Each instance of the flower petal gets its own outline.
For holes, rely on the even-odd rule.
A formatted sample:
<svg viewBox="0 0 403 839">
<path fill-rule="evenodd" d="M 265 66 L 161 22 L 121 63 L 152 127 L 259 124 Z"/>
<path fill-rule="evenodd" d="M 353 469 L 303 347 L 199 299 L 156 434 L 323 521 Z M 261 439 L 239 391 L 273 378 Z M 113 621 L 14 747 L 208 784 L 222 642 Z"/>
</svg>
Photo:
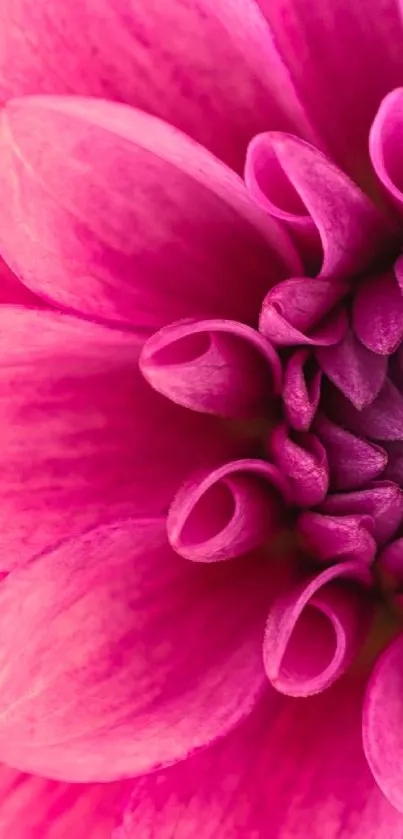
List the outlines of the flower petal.
<svg viewBox="0 0 403 839">
<path fill-rule="evenodd" d="M 403 811 L 403 707 L 402 695 L 403 683 L 403 636 L 401 635 L 382 652 L 368 684 L 363 713 L 363 736 L 365 753 L 374 776 L 382 791 L 393 805 L 401 812 Z"/>
<path fill-rule="evenodd" d="M 387 373 L 387 357 L 370 351 L 358 340 L 352 330 L 348 330 L 340 342 L 334 346 L 317 348 L 316 353 L 317 360 L 323 371 L 333 383 L 350 401 L 359 411 L 371 404 L 380 391 Z"/>
<path fill-rule="evenodd" d="M 282 506 L 289 500 L 289 487 L 281 471 L 271 464 L 261 460 L 245 459 L 228 463 L 216 470 L 194 475 L 179 490 L 170 508 L 167 523 L 167 528 L 170 544 L 182 557 L 199 562 L 215 562 L 233 558 L 253 549 L 278 533 L 283 524 Z"/>
<path fill-rule="evenodd" d="M 54 542 L 81 532 L 110 516 L 156 513 L 167 510 L 175 492 L 193 470 L 214 465 L 236 455 L 238 444 L 231 443 L 230 432 L 215 419 L 188 411 L 166 400 L 150 388 L 137 368 L 141 342 L 134 336 L 57 313 L 2 306 L 0 310 L 0 426 L 2 445 L 2 471 L 0 489 L 0 524 L 2 544 L 0 570 L 9 570 Z"/>
<path fill-rule="evenodd" d="M 360 491 L 328 495 L 321 506 L 321 511 L 327 514 L 344 516 L 350 514 L 368 515 L 372 517 L 374 525 L 374 536 L 379 544 L 389 541 L 396 532 L 403 520 L 403 493 L 399 486 L 391 481 L 384 480 L 375 482 Z"/>
<path fill-rule="evenodd" d="M 381 98 L 403 80 L 402 29 L 398 6 L 395 0 L 372 0 L 370 8 L 359 0 L 258 0 L 269 23 L 279 52 L 289 69 L 297 91 L 317 132 L 322 138 L 325 149 L 336 162 L 366 189 L 372 186 L 372 173 L 368 155 L 368 131 Z M 376 56 L 376 72 L 374 72 L 374 56 Z"/>
<path fill-rule="evenodd" d="M 151 337 L 144 346 L 140 358 L 140 369 L 147 380 L 155 389 L 175 402 L 194 410 L 231 417 L 243 417 L 267 414 L 273 397 L 281 392 L 282 369 L 280 359 L 272 346 L 260 333 L 241 323 L 225 320 L 194 321 L 186 320 L 167 326 Z"/>
<path fill-rule="evenodd" d="M 119 0 L 87 0 L 85 5 L 68 7 L 64 0 L 53 0 L 51 15 L 46 0 L 37 0 L 34 6 L 27 0 L 2 3 L 0 18 L 0 99 L 7 100 L 14 96 L 41 93 L 79 94 L 119 100 L 141 108 L 171 122 L 209 148 L 228 163 L 241 171 L 247 142 L 256 132 L 270 126 L 282 128 L 299 125 L 303 131 L 306 121 L 289 77 L 270 37 L 265 20 L 257 5 L 240 0 L 188 3 L 175 0 L 160 4 Z"/>
<path fill-rule="evenodd" d="M 333 490 L 351 490 L 360 488 L 376 478 L 382 473 L 387 463 L 387 455 L 384 449 L 374 444 L 355 436 L 344 428 L 331 422 L 325 416 L 320 416 L 315 423 L 315 432 L 323 444 L 327 455 L 329 466 L 330 485 Z"/>
<path fill-rule="evenodd" d="M 334 311 L 335 304 L 341 300 L 346 291 L 345 283 L 303 277 L 288 279 L 274 286 L 268 293 L 263 301 L 259 323 L 260 330 L 275 346 L 314 345 L 330 345 L 338 343 L 345 333 L 347 322 L 344 310 L 336 307 Z"/>
<path fill-rule="evenodd" d="M 361 839 L 402 839 L 403 818 L 384 797 L 371 776 L 363 752 L 361 738 L 362 681 L 352 677 L 344 677 L 324 693 L 301 701 L 279 696 L 277 704 L 271 693 L 250 717 L 221 742 L 173 768 L 135 780 L 131 800 L 125 814 L 124 826 L 114 834 L 114 839 L 193 839 L 196 835 L 201 839 L 237 839 L 241 836 L 259 839 Z"/>
<path fill-rule="evenodd" d="M 339 391 L 332 393 L 332 411 L 333 415 L 355 433 L 381 441 L 389 442 L 403 440 L 403 395 L 398 389 L 390 378 L 386 378 L 384 383 L 379 393 L 371 404 L 359 411 Z"/>
<path fill-rule="evenodd" d="M 51 781 L 38 777 L 22 774 L 2 764 L 0 768 L 0 831 L 2 836 L 9 836 L 13 839 L 67 839 L 72 836 L 76 839 L 110 839 L 111 832 L 117 823 L 129 793 L 129 782 L 118 782 L 107 784 L 69 784 Z"/>
<path fill-rule="evenodd" d="M 109 781 L 132 776 L 176 760 L 225 733 L 251 709 L 265 682 L 260 655 L 264 618 L 283 575 L 290 573 L 284 563 L 275 573 L 259 554 L 240 562 L 217 564 L 208 570 L 182 560 L 171 550 L 165 535 L 165 521 L 128 519 L 94 529 L 75 539 L 68 540 L 7 577 L 0 586 L 0 758 L 19 769 L 69 781 Z"/>
<path fill-rule="evenodd" d="M 385 96 L 374 119 L 370 132 L 369 145 L 372 164 L 378 177 L 388 196 L 392 199 L 393 203 L 400 213 L 403 211 L 403 157 L 401 151 L 401 143 L 403 128 L 403 88 L 398 88 Z"/>
<path fill-rule="evenodd" d="M 284 476 L 288 479 L 291 489 L 291 498 L 293 503 L 303 507 L 315 506 L 325 499 L 329 484 L 329 472 L 326 451 L 316 436 L 310 433 L 287 430 L 286 425 L 278 425 L 272 431 L 267 444 L 269 453 Z"/>
<path fill-rule="evenodd" d="M 300 249 L 306 271 L 328 278 L 349 278 L 369 264 L 376 254 L 380 254 L 390 235 L 382 216 L 365 194 L 329 159 L 314 147 L 294 136 L 275 132 L 269 132 L 255 137 L 248 148 L 245 175 L 246 183 L 258 203 L 272 215 L 285 223 Z"/>
<path fill-rule="evenodd" d="M 398 587 L 401 591 L 403 584 L 403 538 L 401 537 L 390 543 L 385 546 L 378 559 L 378 564 L 381 572 L 386 573 L 389 586 Z"/>
<path fill-rule="evenodd" d="M 316 576 L 304 581 L 297 587 L 274 601 L 267 620 L 263 649 L 264 665 L 271 684 L 279 691 L 287 695 L 305 697 L 325 690 L 346 671 L 364 641 L 373 613 L 370 597 L 366 597 L 365 588 L 370 586 L 371 576 L 366 566 L 356 562 L 347 562 L 332 566 Z"/>
<path fill-rule="evenodd" d="M 340 560 L 353 560 L 369 565 L 373 562 L 378 547 L 373 537 L 374 529 L 374 519 L 369 515 L 362 514 L 337 516 L 308 511 L 301 514 L 298 520 L 298 531 L 303 540 L 305 550 L 313 555 L 314 559 L 325 563 Z"/>
<path fill-rule="evenodd" d="M 390 272 L 365 279 L 359 287 L 354 297 L 352 311 L 352 322 L 355 333 L 363 345 L 373 352 L 388 355 L 394 352 L 400 344 L 403 337 L 403 296 L 394 273 Z"/>
<path fill-rule="evenodd" d="M 285 365 L 283 392 L 282 396 L 285 415 L 288 422 L 296 431 L 308 431 L 313 421 L 319 404 L 322 375 L 322 371 L 318 368 L 314 358 L 308 350 L 300 349 L 295 352 L 288 360 Z"/>
<path fill-rule="evenodd" d="M 153 117 L 120 104 L 93 99 L 39 96 L 10 101 L 1 112 L 0 181 L 0 206 L 4 215 L 0 233 L 0 251 L 9 265 L 31 289 L 65 308 L 95 319 L 134 327 L 148 333 L 182 317 L 222 316 L 255 323 L 263 296 L 271 285 L 287 275 L 299 263 L 287 234 L 252 203 L 240 178 L 183 134 Z"/>
</svg>

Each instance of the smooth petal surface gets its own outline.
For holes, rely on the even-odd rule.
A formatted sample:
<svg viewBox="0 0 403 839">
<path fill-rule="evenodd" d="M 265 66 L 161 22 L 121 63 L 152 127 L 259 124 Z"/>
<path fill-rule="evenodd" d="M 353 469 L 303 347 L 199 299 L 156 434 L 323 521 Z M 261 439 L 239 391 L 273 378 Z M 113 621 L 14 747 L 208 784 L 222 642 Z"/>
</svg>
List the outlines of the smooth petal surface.
<svg viewBox="0 0 403 839">
<path fill-rule="evenodd" d="M 381 475 L 387 463 L 387 455 L 384 449 L 367 441 L 355 436 L 344 428 L 331 422 L 325 416 L 320 416 L 315 423 L 315 432 L 323 444 L 328 458 L 330 483 L 331 489 L 336 490 L 350 490 L 360 488 Z"/>
<path fill-rule="evenodd" d="M 172 547 L 183 557 L 198 562 L 216 562 L 240 556 L 278 534 L 283 524 L 282 508 L 289 499 L 290 493 L 286 478 L 278 468 L 262 460 L 244 459 L 228 463 L 213 471 L 194 475 L 179 490 L 170 508 L 167 521 L 167 532 Z"/>
<path fill-rule="evenodd" d="M 270 126 L 281 128 L 298 125 L 304 130 L 306 120 L 288 75 L 278 55 L 259 6 L 244 0 L 200 0 L 191 3 L 173 0 L 166 4 L 120 0 L 92 0 L 70 7 L 66 0 L 53 0 L 50 15 L 47 0 L 37 0 L 34 7 L 28 0 L 4 0 L 0 13 L 0 99 L 39 93 L 79 94 L 119 100 L 144 109 L 174 124 L 203 144 L 228 163 L 241 171 L 247 142 L 258 131 Z"/>
<path fill-rule="evenodd" d="M 374 528 L 373 532 L 377 542 L 381 544 L 388 541 L 395 534 L 403 520 L 403 493 L 399 486 L 391 481 L 383 480 L 374 482 L 366 488 L 359 491 L 328 495 L 321 507 L 321 511 L 327 514 L 344 516 L 351 514 L 368 515 L 372 517 Z"/>
<path fill-rule="evenodd" d="M 300 250 L 307 271 L 328 278 L 349 278 L 369 264 L 375 255 L 380 253 L 389 236 L 383 217 L 363 192 L 328 158 L 312 146 L 294 136 L 277 132 L 271 132 L 255 137 L 248 149 L 245 174 L 246 182 L 257 202 L 276 218 L 281 219 L 293 235 Z"/>
<path fill-rule="evenodd" d="M 241 836 L 256 839 L 361 839 L 401 839 L 403 823 L 402 816 L 390 805 L 374 782 L 363 753 L 361 738 L 361 723 L 363 684 L 354 677 L 344 677 L 326 692 L 303 701 L 278 696 L 276 709 L 272 693 L 246 722 L 215 746 L 172 768 L 135 781 L 132 797 L 122 826 L 113 839 L 194 839 L 195 835 L 203 839 L 237 839 Z"/>
<path fill-rule="evenodd" d="M 380 788 L 392 804 L 401 812 L 403 811 L 403 704 L 402 700 L 403 678 L 403 638 L 401 634 L 386 650 L 382 652 L 368 684 L 364 706 L 363 725 L 364 748 L 369 765 Z"/>
<path fill-rule="evenodd" d="M 363 345 L 373 352 L 388 355 L 394 352 L 398 347 L 403 337 L 403 296 L 394 273 L 391 272 L 366 279 L 362 282 L 354 297 L 352 309 L 352 322 L 355 333 Z"/>
<path fill-rule="evenodd" d="M 370 126 L 382 97 L 403 81 L 402 28 L 398 5 L 394 0 L 373 0 L 370 7 L 359 0 L 280 0 L 274 3 L 270 0 L 258 0 L 268 21 L 279 52 L 288 67 L 300 98 L 304 103 L 306 110 L 331 157 L 366 189 L 371 186 L 372 174 L 368 156 L 368 134 Z M 376 69 L 374 73 L 374 59 L 376 55 Z"/>
<path fill-rule="evenodd" d="M 127 799 L 130 787 L 128 782 L 82 785 L 49 781 L 39 777 L 24 775 L 2 764 L 0 768 L 0 830 L 3 837 L 9 836 L 13 839 L 74 839 L 110 839 L 111 832 L 121 818 L 123 806 Z"/>
<path fill-rule="evenodd" d="M 387 373 L 387 357 L 370 351 L 359 341 L 352 330 L 348 330 L 341 341 L 337 345 L 329 347 L 319 347 L 316 351 L 316 358 L 322 370 L 333 383 L 349 400 L 357 409 L 361 410 L 371 404 L 381 389 Z"/>
<path fill-rule="evenodd" d="M 318 575 L 306 580 L 274 602 L 269 614 L 264 637 L 263 654 L 265 669 L 271 684 L 280 692 L 293 697 L 306 697 L 325 690 L 346 671 L 364 640 L 372 615 L 371 599 L 366 596 L 365 588 L 371 584 L 371 575 L 361 563 L 351 562 L 335 565 Z"/>
<path fill-rule="evenodd" d="M 284 562 L 275 575 L 261 556 L 249 557 L 245 562 L 215 565 L 208 570 L 178 558 L 166 540 L 164 519 L 146 521 L 127 519 L 92 530 L 77 539 L 68 540 L 7 577 L 0 586 L 0 694 L 0 756 L 14 767 L 62 780 L 79 781 L 108 781 L 132 776 L 176 760 L 225 733 L 251 709 L 264 683 L 261 648 L 264 619 L 281 576 L 289 572 Z"/>
<path fill-rule="evenodd" d="M 9 102 L 0 114 L 0 209 L 4 218 L 0 233 L 0 251 L 11 268 L 34 291 L 65 308 L 95 319 L 131 326 L 148 333 L 182 317 L 219 316 L 255 323 L 262 299 L 270 286 L 289 274 L 299 264 L 287 234 L 251 201 L 240 178 L 201 147 L 167 124 L 140 111 L 113 102 L 69 97 L 30 97 Z"/>
<path fill-rule="evenodd" d="M 246 325 L 231 321 L 212 321 L 179 321 L 164 328 L 150 338 L 143 347 L 140 359 L 140 369 L 147 380 L 155 389 L 175 402 L 193 410 L 232 417 L 244 417 L 268 414 L 273 398 L 280 393 L 282 376 L 281 362 L 274 348 L 261 334 Z"/>
<path fill-rule="evenodd" d="M 15 275 L 0 256 L 0 303 L 12 304 L 38 308 L 43 308 L 43 301 L 30 291 Z"/>
<path fill-rule="evenodd" d="M 339 560 L 353 560 L 369 565 L 374 560 L 377 548 L 373 535 L 374 531 L 374 521 L 370 515 L 362 514 L 338 516 L 326 515 L 315 512 L 304 512 L 298 519 L 298 531 L 302 537 L 305 550 L 316 560 L 327 563 Z"/>
<path fill-rule="evenodd" d="M 392 586 L 401 589 L 403 582 L 403 539 L 402 537 L 388 544 L 381 553 L 378 560 L 380 570 L 385 573 L 386 573 L 388 582 L 392 584 Z"/>
<path fill-rule="evenodd" d="M 0 526 L 2 537 L 0 571 L 9 570 L 60 539 L 77 534 L 110 516 L 165 512 L 177 490 L 193 469 L 212 466 L 234 454 L 229 431 L 212 418 L 190 412 L 169 402 L 151 389 L 137 369 L 141 343 L 136 337 L 57 313 L 8 307 L 0 307 L 0 424 L 2 444 L 2 476 L 0 490 Z"/>
<path fill-rule="evenodd" d="M 399 212 L 403 213 L 403 158 L 401 150 L 401 141 L 403 133 L 403 88 L 399 88 L 389 93 L 381 103 L 371 128 L 369 143 L 372 164 L 381 184 Z"/>
<path fill-rule="evenodd" d="M 287 280 L 273 287 L 268 293 L 263 302 L 259 322 L 260 331 L 275 345 L 282 346 L 309 345 L 330 345 L 338 343 L 346 331 L 347 321 L 344 311 L 338 308 L 332 311 L 336 304 L 340 301 L 347 290 L 344 283 L 302 277 Z"/>
<path fill-rule="evenodd" d="M 326 451 L 317 437 L 313 434 L 288 430 L 285 425 L 278 425 L 271 433 L 268 442 L 268 448 L 269 454 L 282 473 L 288 479 L 291 489 L 291 498 L 293 503 L 303 507 L 317 506 L 325 497 L 329 486 L 329 472 Z"/>
<path fill-rule="evenodd" d="M 282 395 L 285 415 L 289 424 L 298 431 L 308 431 L 314 419 L 319 403 L 322 372 L 318 367 L 313 356 L 308 350 L 300 349 L 291 356 L 285 364 L 283 391 Z"/>
</svg>

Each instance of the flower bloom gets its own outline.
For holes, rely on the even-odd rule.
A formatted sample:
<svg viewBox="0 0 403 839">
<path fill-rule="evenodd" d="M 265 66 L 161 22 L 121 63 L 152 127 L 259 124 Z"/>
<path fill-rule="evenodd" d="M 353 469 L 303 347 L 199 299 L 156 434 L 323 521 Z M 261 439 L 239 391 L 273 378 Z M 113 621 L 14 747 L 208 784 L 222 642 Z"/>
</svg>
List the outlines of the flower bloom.
<svg viewBox="0 0 403 839">
<path fill-rule="evenodd" d="M 214 0 L 129 3 L 125 0 L 89 0 L 83 6 L 59 0 L 8 0 L 0 11 L 0 382 L 1 473 L 0 488 L 0 834 L 18 839 L 193 839 L 290 839 L 400 839 L 403 829 L 403 636 L 400 631 L 403 600 L 403 91 L 402 26 L 394 0 L 368 8 L 352 0 Z"/>
</svg>

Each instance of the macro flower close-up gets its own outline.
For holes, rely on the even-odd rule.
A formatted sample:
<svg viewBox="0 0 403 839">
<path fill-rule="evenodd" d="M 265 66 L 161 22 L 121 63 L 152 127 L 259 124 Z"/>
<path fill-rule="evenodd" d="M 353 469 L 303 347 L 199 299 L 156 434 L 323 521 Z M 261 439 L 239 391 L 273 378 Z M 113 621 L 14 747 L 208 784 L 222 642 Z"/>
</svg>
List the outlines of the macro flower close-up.
<svg viewBox="0 0 403 839">
<path fill-rule="evenodd" d="M 403 839 L 403 3 L 393 0 L 0 0 L 0 839 Z"/>
</svg>

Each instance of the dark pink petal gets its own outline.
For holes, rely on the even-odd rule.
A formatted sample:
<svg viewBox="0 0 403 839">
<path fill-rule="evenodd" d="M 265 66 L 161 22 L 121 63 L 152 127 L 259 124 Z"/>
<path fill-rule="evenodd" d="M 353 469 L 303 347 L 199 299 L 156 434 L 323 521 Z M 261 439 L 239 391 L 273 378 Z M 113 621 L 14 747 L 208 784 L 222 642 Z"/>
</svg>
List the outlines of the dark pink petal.
<svg viewBox="0 0 403 839">
<path fill-rule="evenodd" d="M 373 122 L 370 134 L 370 142 L 369 146 L 372 164 L 380 181 L 400 213 L 403 213 L 403 160 L 402 149 L 403 127 L 403 88 L 398 88 L 387 95 L 383 100 Z"/>
<path fill-rule="evenodd" d="M 81 537 L 67 541 L 7 577 L 0 587 L 0 754 L 3 761 L 23 770 L 66 781 L 108 781 L 132 776 L 187 756 L 190 752 L 222 735 L 251 710 L 264 685 L 261 646 L 265 617 L 282 579 L 290 573 L 286 562 L 274 574 L 263 556 L 250 556 L 244 561 L 201 568 L 180 558 L 171 550 L 165 535 L 165 521 L 125 519 L 90 531 Z"/>
<path fill-rule="evenodd" d="M 327 455 L 329 467 L 330 485 L 333 490 L 347 490 L 358 489 L 379 476 L 383 471 L 387 462 L 387 454 L 381 447 L 355 436 L 345 429 L 331 422 L 326 417 L 320 416 L 315 423 L 315 432 L 323 444 Z"/>
<path fill-rule="evenodd" d="M 374 781 L 363 753 L 361 731 L 363 680 L 347 675 L 322 694 L 299 701 L 278 695 L 276 705 L 274 692 L 269 693 L 252 715 L 222 741 L 174 767 L 136 780 L 121 830 L 117 831 L 112 839 L 192 839 L 196 836 L 202 839 L 310 839 L 402 839 L 403 818 L 387 801 Z"/>
<path fill-rule="evenodd" d="M 403 337 L 403 296 L 394 273 L 391 272 L 364 279 L 354 296 L 352 311 L 352 321 L 354 330 L 361 343 L 373 352 L 388 355 L 394 352 L 398 347 Z"/>
<path fill-rule="evenodd" d="M 384 446 L 388 454 L 388 463 L 385 472 L 385 477 L 403 487 L 403 440 L 385 443 Z"/>
<path fill-rule="evenodd" d="M 328 158 L 312 146 L 294 136 L 277 132 L 269 132 L 255 137 L 248 149 L 245 176 L 247 185 L 258 203 L 272 215 L 285 223 L 300 249 L 306 269 L 325 277 L 350 278 L 370 263 L 374 256 L 379 253 L 389 236 L 382 216 L 365 194 Z"/>
<path fill-rule="evenodd" d="M 95 319 L 133 326 L 148 333 L 182 317 L 226 317 L 255 323 L 263 296 L 268 288 L 299 265 L 288 235 L 252 202 L 241 179 L 202 148 L 172 127 L 147 114 L 113 102 L 71 97 L 29 97 L 8 103 L 0 115 L 0 208 L 2 212 L 0 251 L 9 265 L 32 290 L 64 307 Z"/>
<path fill-rule="evenodd" d="M 0 305 L 0 433 L 2 444 L 0 495 L 1 571 L 8 570 L 57 541 L 77 534 L 110 516 L 165 512 L 178 488 L 194 469 L 212 466 L 239 455 L 238 445 L 217 419 L 191 412 L 172 403 L 155 393 L 137 369 L 141 343 L 136 337 L 57 313 Z"/>
<path fill-rule="evenodd" d="M 188 320 L 169 325 L 152 336 L 143 347 L 140 359 L 140 368 L 147 381 L 158 391 L 179 404 L 194 410 L 226 416 L 254 416 L 268 412 L 273 396 L 280 394 L 282 374 L 280 359 L 271 344 L 259 333 L 246 325 L 231 321 L 196 321 Z"/>
<path fill-rule="evenodd" d="M 394 441 L 403 440 L 403 395 L 397 388 L 390 378 L 386 378 L 380 392 L 371 405 L 359 411 L 339 393 L 335 393 L 332 398 L 332 410 L 336 417 L 355 433 L 382 441 Z"/>
<path fill-rule="evenodd" d="M 368 132 L 379 102 L 392 89 L 403 82 L 402 29 L 398 6 L 395 0 L 373 0 L 370 7 L 359 0 L 258 0 L 269 24 L 278 49 L 288 68 L 307 113 L 330 155 L 347 172 L 366 189 L 372 186 L 372 174 L 368 153 Z M 373 66 L 376 55 L 376 72 Z"/>
<path fill-rule="evenodd" d="M 312 434 L 290 430 L 284 425 L 279 425 L 271 432 L 268 444 L 268 451 L 275 463 L 288 480 L 291 488 L 291 498 L 294 504 L 304 507 L 316 506 L 325 498 L 329 484 L 329 472 L 326 451 L 316 436 Z"/>
<path fill-rule="evenodd" d="M 286 129 L 298 125 L 304 132 L 306 120 L 289 76 L 278 55 L 263 16 L 257 5 L 240 0 L 210 2 L 184 3 L 179 0 L 154 4 L 132 0 L 88 0 L 83 4 L 69 6 L 62 0 L 52 0 L 52 14 L 46 0 L 36 0 L 34 7 L 28 0 L 14 0 L 2 4 L 0 16 L 0 98 L 6 100 L 13 96 L 36 93 L 79 94 L 119 100 L 144 109 L 174 124 L 241 171 L 247 143 L 252 136 L 269 125 Z"/>
<path fill-rule="evenodd" d="M 403 538 L 399 538 L 385 546 L 378 559 L 378 566 L 381 571 L 386 574 L 390 583 L 401 588 L 403 584 Z"/>
<path fill-rule="evenodd" d="M 302 537 L 305 550 L 312 554 L 315 560 L 322 562 L 332 562 L 338 560 L 353 560 L 370 565 L 375 557 L 377 546 L 373 536 L 375 528 L 373 518 L 368 514 L 344 515 L 326 515 L 315 512 L 305 512 L 298 518 L 298 531 Z"/>
<path fill-rule="evenodd" d="M 363 737 L 365 753 L 372 772 L 383 793 L 398 811 L 403 811 L 403 648 L 403 636 L 399 635 L 381 654 L 367 687 L 363 716 Z"/>
<path fill-rule="evenodd" d="M 345 672 L 358 651 L 365 637 L 372 614 L 372 606 L 364 589 L 370 585 L 371 575 L 366 567 L 356 562 L 346 562 L 332 567 L 304 582 L 274 602 L 267 621 L 263 649 L 265 669 L 271 684 L 280 692 L 290 696 L 307 696 L 320 692 L 328 687 Z"/>
<path fill-rule="evenodd" d="M 216 470 L 192 477 L 178 492 L 170 508 L 167 523 L 168 538 L 173 548 L 183 557 L 198 562 L 216 562 L 239 556 L 256 547 L 277 534 L 283 525 L 282 507 L 289 499 L 289 489 L 283 474 L 274 466 L 261 460 L 236 460 Z"/>
<path fill-rule="evenodd" d="M 308 431 L 314 419 L 320 399 L 322 372 L 317 366 L 316 362 L 309 350 L 299 349 L 285 363 L 283 390 L 282 396 L 285 415 L 289 424 L 298 431 Z"/>
<path fill-rule="evenodd" d="M 321 368 L 334 385 L 340 390 L 359 411 L 371 404 L 380 391 L 387 373 L 387 357 L 373 353 L 360 343 L 351 328 L 345 334 L 341 341 L 337 345 L 329 347 L 319 347 L 316 351 L 316 357 Z"/>
<path fill-rule="evenodd" d="M 260 315 L 259 328 L 274 345 L 284 346 L 303 345 L 332 345 L 340 341 L 347 327 L 347 321 L 343 309 L 334 308 L 346 292 L 346 286 L 342 283 L 303 277 L 290 279 L 273 287 L 264 298 Z"/>
<path fill-rule="evenodd" d="M 14 839 L 110 839 L 112 831 L 121 818 L 123 807 L 127 803 L 130 787 L 128 781 L 105 784 L 73 784 L 51 781 L 30 775 L 24 775 L 2 764 L 0 768 L 0 835 Z"/>
<path fill-rule="evenodd" d="M 397 484 L 387 480 L 374 482 L 366 488 L 359 491 L 329 495 L 321 505 L 321 511 L 330 515 L 345 516 L 351 514 L 367 515 L 372 517 L 374 529 L 373 534 L 378 543 L 382 544 L 393 537 L 403 520 L 403 493 Z"/>
</svg>

